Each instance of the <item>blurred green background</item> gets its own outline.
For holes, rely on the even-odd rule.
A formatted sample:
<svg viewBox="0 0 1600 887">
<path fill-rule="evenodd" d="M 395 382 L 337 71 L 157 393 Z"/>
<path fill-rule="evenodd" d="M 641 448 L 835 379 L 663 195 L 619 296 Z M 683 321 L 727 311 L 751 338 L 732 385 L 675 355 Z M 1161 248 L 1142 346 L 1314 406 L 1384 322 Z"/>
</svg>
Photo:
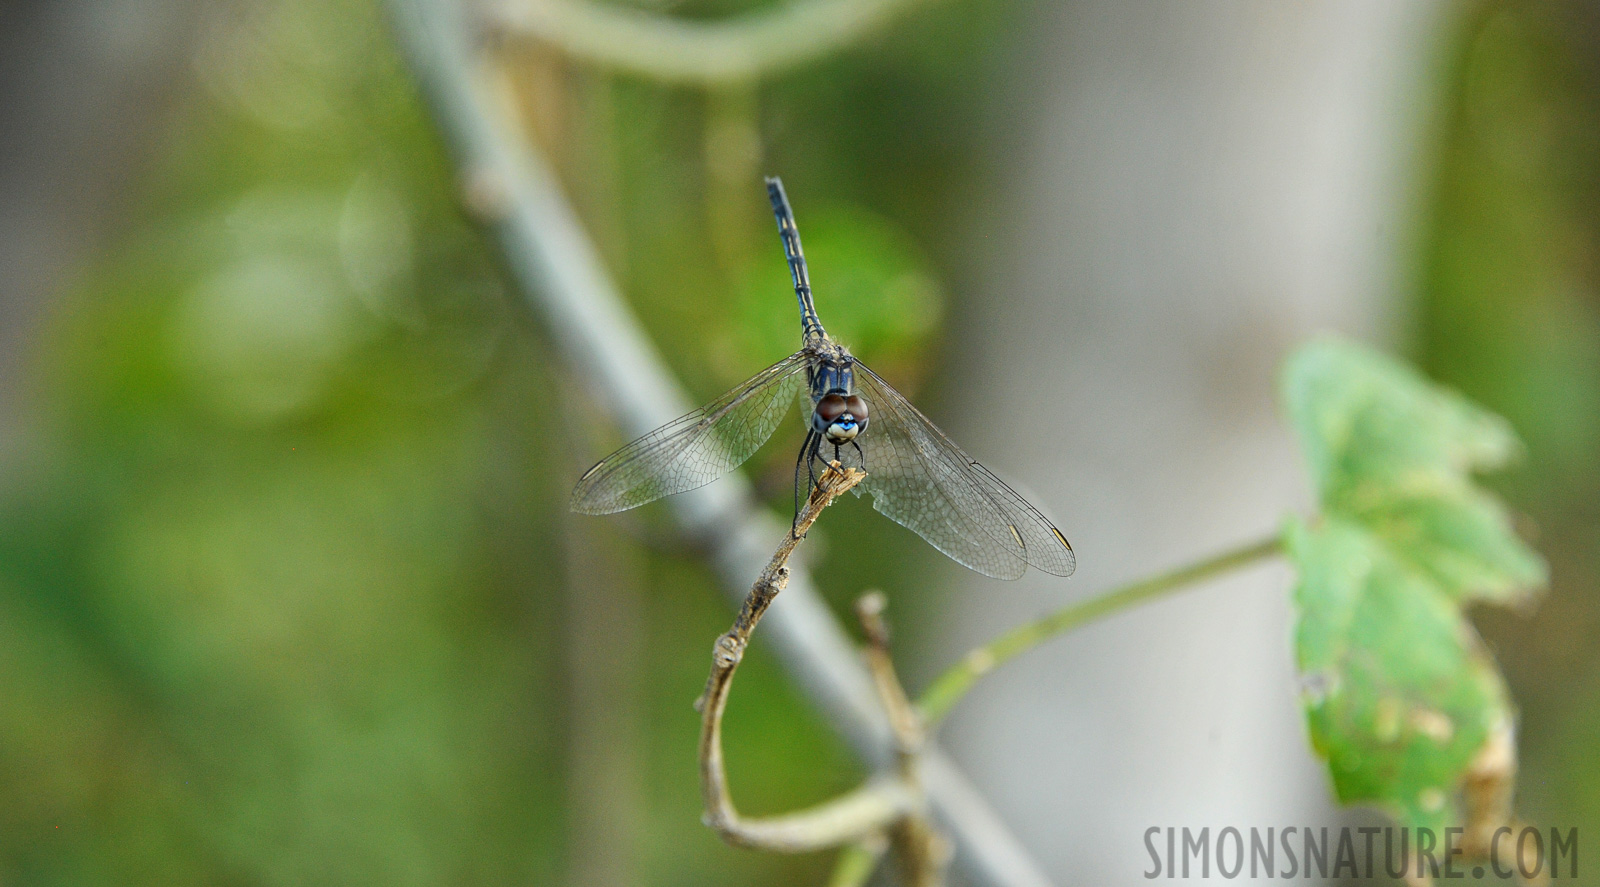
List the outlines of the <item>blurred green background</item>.
<svg viewBox="0 0 1600 887">
<path fill-rule="evenodd" d="M 1449 91 L 1441 122 L 1418 264 L 1421 283 L 1411 350 L 1423 368 L 1510 419 L 1528 447 L 1522 466 L 1494 480 L 1526 517 L 1522 530 L 1551 561 L 1552 587 L 1535 611 L 1521 615 L 1483 611 L 1478 622 L 1503 667 L 1522 714 L 1519 808 L 1531 819 L 1593 828 L 1600 824 L 1600 513 L 1600 17 L 1594 4 L 1512 4 L 1484 4 L 1464 20 L 1446 69 Z"/>
<path fill-rule="evenodd" d="M 691 703 L 704 680 L 707 646 L 728 621 L 712 577 L 653 510 L 602 525 L 564 513 L 571 479 L 617 438 L 560 365 L 456 199 L 457 182 L 374 2 L 281 0 L 206 10 L 110 234 L 70 287 L 53 294 L 17 363 L 21 423 L 0 464 L 0 885 L 185 884 L 820 883 L 829 859 L 767 857 L 724 847 L 700 824 Z M 882 39 L 759 87 L 708 93 L 601 74 L 529 45 L 504 50 L 526 115 L 640 316 L 692 393 L 706 399 L 793 349 L 796 331 L 785 271 L 756 176 L 781 169 L 795 203 L 828 327 L 909 394 L 937 404 L 945 323 L 968 270 L 957 258 L 966 213 L 990 181 L 982 123 L 995 76 L 1025 37 L 1026 6 L 994 0 L 955 0 L 917 11 Z M 1593 4 L 1487 4 L 1457 18 L 1440 70 L 1447 99 L 1430 142 L 1408 348 L 1426 370 L 1511 418 L 1529 445 L 1525 464 L 1501 483 L 1554 568 L 1554 588 L 1535 612 L 1482 618 L 1524 713 L 1522 809 L 1533 821 L 1600 824 L 1600 283 L 1600 18 Z M 757 644 L 727 725 L 733 781 L 747 810 L 771 813 L 847 787 L 861 771 Z M 921 543 L 854 506 L 819 533 L 826 567 L 850 572 L 854 586 L 921 591 Z M 778 511 L 788 508 L 789 440 L 749 468 Z M 740 0 L 707 0 L 673 8 L 692 17 L 740 11 Z"/>
</svg>

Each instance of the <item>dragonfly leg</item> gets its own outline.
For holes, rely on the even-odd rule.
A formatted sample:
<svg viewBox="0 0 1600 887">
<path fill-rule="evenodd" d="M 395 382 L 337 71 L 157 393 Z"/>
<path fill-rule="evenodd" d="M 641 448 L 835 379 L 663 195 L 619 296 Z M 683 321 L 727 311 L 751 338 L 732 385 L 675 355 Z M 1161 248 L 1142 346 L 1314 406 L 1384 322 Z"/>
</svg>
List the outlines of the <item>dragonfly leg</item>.
<svg viewBox="0 0 1600 887">
<path fill-rule="evenodd" d="M 794 518 L 791 525 L 791 536 L 796 526 L 800 509 L 800 476 L 802 467 L 806 461 L 812 432 L 808 431 L 796 459 L 794 483 Z"/>
<path fill-rule="evenodd" d="M 850 441 L 850 443 L 855 449 L 860 460 L 860 468 L 864 473 L 866 470 L 865 457 L 858 441 L 854 440 Z"/>
<path fill-rule="evenodd" d="M 809 496 L 810 490 L 816 486 L 816 477 L 813 465 L 815 454 L 820 444 L 821 436 L 814 431 L 808 431 L 798 454 L 795 469 L 794 493 L 795 501 L 794 516 L 791 527 L 791 536 L 796 529 L 802 506 L 801 472 L 804 467 L 808 481 L 804 495 Z"/>
</svg>

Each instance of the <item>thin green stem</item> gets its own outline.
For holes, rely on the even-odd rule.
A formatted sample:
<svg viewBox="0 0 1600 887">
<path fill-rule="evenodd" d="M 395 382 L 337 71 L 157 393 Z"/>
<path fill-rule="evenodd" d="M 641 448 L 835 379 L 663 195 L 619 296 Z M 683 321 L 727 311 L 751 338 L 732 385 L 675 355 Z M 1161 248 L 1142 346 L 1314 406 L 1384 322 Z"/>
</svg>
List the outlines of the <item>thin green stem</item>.
<svg viewBox="0 0 1600 887">
<path fill-rule="evenodd" d="M 1271 557 L 1281 551 L 1281 539 L 1274 536 L 1175 570 L 1122 586 L 1098 597 L 1071 605 L 1014 629 L 983 646 L 974 649 L 935 680 L 922 695 L 917 704 L 924 723 L 930 729 L 941 720 L 979 679 L 1003 663 L 1061 633 L 1141 603 L 1167 595 L 1199 582 Z"/>
<path fill-rule="evenodd" d="M 833 872 L 827 883 L 829 887 L 861 887 L 867 883 L 877 869 L 888 846 L 886 839 L 879 833 L 859 842 L 845 846 L 838 855 Z"/>
<path fill-rule="evenodd" d="M 798 0 L 719 21 L 699 21 L 587 0 L 519 0 L 499 5 L 498 21 L 509 33 L 529 35 L 561 49 L 570 56 L 616 70 L 667 82 L 706 85 L 746 83 L 831 55 L 881 31 L 893 18 L 927 0 Z"/>
</svg>

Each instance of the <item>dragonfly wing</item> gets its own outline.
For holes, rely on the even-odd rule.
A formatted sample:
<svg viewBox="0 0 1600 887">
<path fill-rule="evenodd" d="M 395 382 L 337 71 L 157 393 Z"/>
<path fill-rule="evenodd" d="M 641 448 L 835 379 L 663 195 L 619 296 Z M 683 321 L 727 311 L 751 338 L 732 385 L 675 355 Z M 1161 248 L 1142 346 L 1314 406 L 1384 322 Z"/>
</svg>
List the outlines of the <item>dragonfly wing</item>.
<svg viewBox="0 0 1600 887">
<path fill-rule="evenodd" d="M 856 362 L 856 380 L 871 409 L 871 419 L 862 439 L 867 475 L 863 485 L 872 494 L 875 509 L 912 530 L 952 559 L 982 574 L 1001 579 L 1019 579 L 1028 565 L 1058 576 L 1068 576 L 1075 570 L 1075 557 L 1068 542 L 1048 518 L 986 468 L 971 458 L 900 394 L 868 368 Z"/>
<path fill-rule="evenodd" d="M 766 442 L 794 401 L 808 362 L 807 352 L 800 351 L 775 364 L 705 406 L 635 440 L 596 464 L 579 479 L 571 498 L 571 510 L 589 514 L 608 514 L 643 505 L 665 496 L 704 486 L 742 464 Z"/>
</svg>

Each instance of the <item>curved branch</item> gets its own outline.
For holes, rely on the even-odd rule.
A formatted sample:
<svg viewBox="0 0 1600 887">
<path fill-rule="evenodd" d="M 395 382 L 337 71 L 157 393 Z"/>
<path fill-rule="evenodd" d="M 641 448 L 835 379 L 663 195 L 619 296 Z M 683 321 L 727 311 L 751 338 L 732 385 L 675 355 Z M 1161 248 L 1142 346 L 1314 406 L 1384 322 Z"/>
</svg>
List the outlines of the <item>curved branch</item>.
<svg viewBox="0 0 1600 887">
<path fill-rule="evenodd" d="M 731 683 L 756 625 L 790 579 L 788 560 L 822 510 L 866 476 L 856 469 L 841 469 L 836 462 L 819 479 L 805 507 L 749 591 L 731 629 L 718 638 L 705 691 L 695 706 L 703 714 L 699 753 L 706 823 L 726 840 L 737 845 L 783 852 L 807 852 L 859 841 L 884 830 L 912 811 L 914 802 L 908 788 L 887 780 L 873 783 L 812 808 L 787 815 L 761 819 L 742 818 L 732 800 L 724 764 L 721 728 Z"/>
<path fill-rule="evenodd" d="M 570 56 L 614 69 L 675 83 L 718 84 L 755 80 L 824 57 L 877 32 L 899 13 L 925 0 L 799 0 L 774 10 L 764 10 L 724 21 L 706 22 L 687 21 L 640 10 L 607 7 L 585 0 L 510 0 L 498 9 L 497 22 L 510 33 L 528 36 L 557 47 Z"/>
</svg>

